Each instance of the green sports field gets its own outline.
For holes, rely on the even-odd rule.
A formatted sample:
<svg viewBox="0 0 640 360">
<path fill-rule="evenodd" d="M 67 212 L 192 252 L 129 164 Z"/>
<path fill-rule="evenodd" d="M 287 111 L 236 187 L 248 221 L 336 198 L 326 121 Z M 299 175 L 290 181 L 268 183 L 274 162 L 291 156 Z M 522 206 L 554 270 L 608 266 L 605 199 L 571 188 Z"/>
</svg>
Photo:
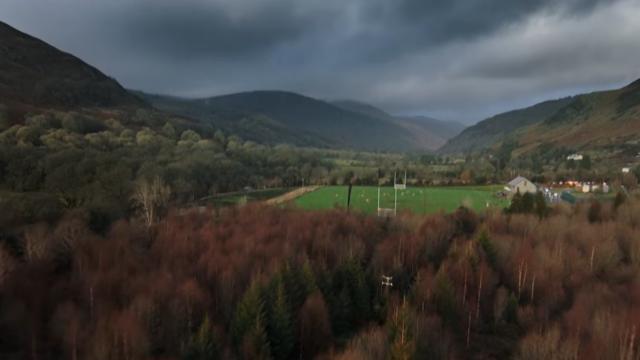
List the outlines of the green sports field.
<svg viewBox="0 0 640 360">
<path fill-rule="evenodd" d="M 421 214 L 438 212 L 439 211 L 450 212 L 462 205 L 469 207 L 477 211 L 482 211 L 490 207 L 498 207 L 502 208 L 508 206 L 508 200 L 495 196 L 496 192 L 501 190 L 502 186 L 459 186 L 457 187 L 409 187 L 405 190 L 398 190 L 398 211 L 407 210 Z M 337 207 L 346 207 L 348 186 L 327 186 L 297 198 L 294 202 L 300 208 L 311 210 L 331 209 Z M 351 208 L 363 211 L 367 213 L 376 213 L 378 188 L 374 186 L 354 186 L 352 190 Z M 394 191 L 392 187 L 381 187 L 381 202 L 380 207 L 387 208 L 394 208 Z"/>
</svg>

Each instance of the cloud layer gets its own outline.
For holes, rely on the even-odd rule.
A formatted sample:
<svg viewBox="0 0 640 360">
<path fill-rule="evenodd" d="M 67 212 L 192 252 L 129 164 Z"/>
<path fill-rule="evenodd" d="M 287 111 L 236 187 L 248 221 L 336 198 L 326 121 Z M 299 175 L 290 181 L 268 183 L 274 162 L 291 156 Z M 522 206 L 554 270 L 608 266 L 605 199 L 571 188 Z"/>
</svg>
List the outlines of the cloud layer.
<svg viewBox="0 0 640 360">
<path fill-rule="evenodd" d="M 478 121 L 491 114 L 543 100 L 585 91 L 618 86 L 640 77 L 639 59 L 640 5 L 636 0 L 599 1 L 595 0 L 487 0 L 316 0 L 112 0 L 108 1 L 62 0 L 3 0 L 0 4 L 0 20 L 75 54 L 132 88 L 183 96 L 208 96 L 254 89 L 284 89 L 322 98 L 347 98 L 367 101 L 396 113 L 421 114 L 470 122 Z"/>
</svg>

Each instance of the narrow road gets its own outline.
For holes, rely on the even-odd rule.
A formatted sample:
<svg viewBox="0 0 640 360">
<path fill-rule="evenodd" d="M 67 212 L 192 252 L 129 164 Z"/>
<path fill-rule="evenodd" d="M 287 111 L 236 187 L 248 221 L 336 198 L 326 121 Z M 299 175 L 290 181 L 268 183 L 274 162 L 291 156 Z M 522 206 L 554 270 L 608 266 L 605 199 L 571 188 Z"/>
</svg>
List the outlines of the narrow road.
<svg viewBox="0 0 640 360">
<path fill-rule="evenodd" d="M 265 203 L 271 205 L 276 205 L 285 203 L 293 200 L 307 193 L 314 191 L 320 187 L 318 186 L 305 186 L 286 193 L 277 197 L 266 200 Z"/>
</svg>

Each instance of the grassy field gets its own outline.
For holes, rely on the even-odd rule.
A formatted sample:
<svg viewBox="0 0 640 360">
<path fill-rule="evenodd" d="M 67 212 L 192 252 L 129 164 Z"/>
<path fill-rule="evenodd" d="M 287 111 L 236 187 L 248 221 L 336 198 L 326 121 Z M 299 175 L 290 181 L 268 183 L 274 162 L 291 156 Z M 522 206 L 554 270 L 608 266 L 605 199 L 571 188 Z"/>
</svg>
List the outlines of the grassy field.
<svg viewBox="0 0 640 360">
<path fill-rule="evenodd" d="M 432 213 L 440 211 L 451 212 L 462 204 L 477 211 L 482 211 L 488 207 L 504 207 L 508 205 L 508 200 L 496 197 L 495 193 L 503 188 L 500 186 L 461 186 L 459 187 L 423 187 L 409 188 L 403 191 L 398 191 L 398 211 L 407 210 L 421 214 Z M 297 206 L 303 209 L 313 210 L 330 209 L 336 207 L 346 207 L 348 186 L 327 186 L 297 198 L 294 202 Z M 375 213 L 377 206 L 377 194 L 378 188 L 374 186 L 354 186 L 352 190 L 351 208 L 369 213 Z M 388 208 L 393 208 L 394 200 L 394 191 L 392 187 L 382 187 L 381 192 L 381 207 Z"/>
</svg>

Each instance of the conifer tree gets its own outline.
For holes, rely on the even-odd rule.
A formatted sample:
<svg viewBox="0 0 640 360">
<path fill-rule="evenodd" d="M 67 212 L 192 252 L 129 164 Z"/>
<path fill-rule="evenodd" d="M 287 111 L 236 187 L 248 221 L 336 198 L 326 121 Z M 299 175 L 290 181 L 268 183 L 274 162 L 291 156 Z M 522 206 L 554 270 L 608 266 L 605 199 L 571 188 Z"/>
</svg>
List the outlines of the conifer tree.
<svg viewBox="0 0 640 360">
<path fill-rule="evenodd" d="M 273 300 L 269 307 L 269 312 L 267 328 L 268 339 L 271 346 L 271 353 L 274 359 L 285 359 L 289 358 L 294 348 L 295 340 L 294 328 L 285 291 L 285 287 L 282 280 L 278 279 L 275 286 Z"/>
<path fill-rule="evenodd" d="M 313 269 L 308 259 L 307 259 L 304 264 L 302 268 L 302 274 L 305 296 L 305 298 L 313 293 L 318 290 L 318 287 Z"/>
<path fill-rule="evenodd" d="M 457 312 L 455 302 L 455 296 L 453 286 L 448 276 L 445 272 L 441 271 L 437 274 L 435 281 L 436 281 L 433 296 L 434 305 L 443 322 L 451 324 L 457 319 Z"/>
<path fill-rule="evenodd" d="M 497 269 L 497 252 L 486 230 L 483 229 L 480 234 L 478 238 L 478 242 L 480 245 L 485 255 L 487 260 L 493 269 Z"/>
<path fill-rule="evenodd" d="M 236 308 L 235 314 L 231 324 L 231 333 L 234 344 L 238 347 L 242 345 L 246 334 L 253 329 L 255 332 L 256 323 L 263 321 L 265 315 L 264 312 L 264 302 L 262 296 L 262 287 L 255 281 L 246 292 Z"/>
<path fill-rule="evenodd" d="M 214 332 L 208 316 L 206 316 L 196 333 L 190 338 L 183 352 L 183 360 L 214 360 L 219 358 L 220 349 L 216 341 Z"/>
<path fill-rule="evenodd" d="M 517 324 L 518 320 L 517 311 L 518 313 L 518 302 L 517 298 L 515 294 L 511 293 L 507 301 L 503 314 L 503 320 L 508 323 Z"/>
<path fill-rule="evenodd" d="M 271 359 L 270 345 L 268 339 L 267 333 L 266 333 L 263 319 L 259 316 L 255 320 L 251 327 L 245 335 L 242 344 L 242 354 L 244 359 L 249 360 L 266 360 Z"/>
</svg>

